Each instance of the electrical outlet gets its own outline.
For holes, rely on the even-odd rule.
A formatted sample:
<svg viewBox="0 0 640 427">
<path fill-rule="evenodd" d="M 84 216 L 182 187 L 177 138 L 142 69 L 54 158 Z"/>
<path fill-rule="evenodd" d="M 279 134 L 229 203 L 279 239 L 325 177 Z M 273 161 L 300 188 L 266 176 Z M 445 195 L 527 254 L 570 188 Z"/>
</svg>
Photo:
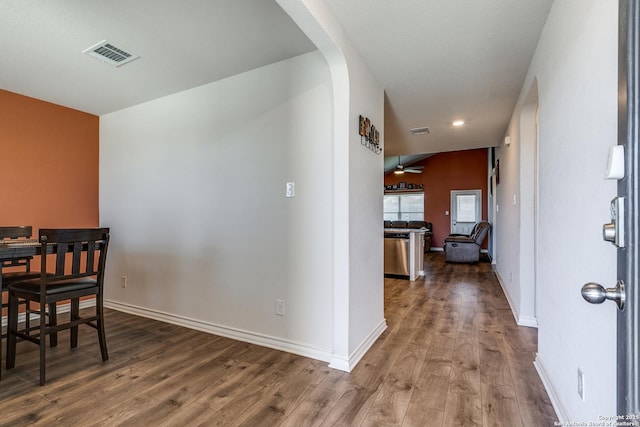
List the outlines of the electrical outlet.
<svg viewBox="0 0 640 427">
<path fill-rule="evenodd" d="M 125 276 L 121 276 L 120 283 L 122 288 L 126 288 L 127 286 L 127 277 Z"/>
<path fill-rule="evenodd" d="M 585 401 L 585 392 L 584 385 L 585 387 L 584 380 L 584 373 L 580 370 L 582 369 L 578 368 L 578 393 L 582 401 Z"/>
<path fill-rule="evenodd" d="M 277 299 L 276 302 L 276 315 L 283 316 L 285 315 L 285 301 L 283 300 Z"/>
</svg>

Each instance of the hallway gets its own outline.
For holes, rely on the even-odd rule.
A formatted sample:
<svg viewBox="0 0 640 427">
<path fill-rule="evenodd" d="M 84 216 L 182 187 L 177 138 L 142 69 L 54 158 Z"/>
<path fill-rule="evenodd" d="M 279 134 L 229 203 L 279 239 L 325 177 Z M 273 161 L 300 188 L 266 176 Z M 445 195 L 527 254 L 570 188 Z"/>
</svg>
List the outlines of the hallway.
<svg viewBox="0 0 640 427">
<path fill-rule="evenodd" d="M 555 413 L 533 365 L 537 346 L 537 330 L 530 328 L 517 326 L 507 302 L 489 263 L 467 264 L 446 264 L 442 253 L 432 253 L 425 256 L 426 278 L 408 284 L 405 280 L 385 279 L 385 316 L 389 325 L 385 339 L 379 341 L 355 370 L 352 376 L 359 376 L 365 370 L 390 371 L 367 418 L 371 421 L 368 425 L 393 424 L 391 414 L 402 415 L 401 404 L 406 404 L 403 426 L 492 426 L 549 426 L 556 420 Z"/>
</svg>

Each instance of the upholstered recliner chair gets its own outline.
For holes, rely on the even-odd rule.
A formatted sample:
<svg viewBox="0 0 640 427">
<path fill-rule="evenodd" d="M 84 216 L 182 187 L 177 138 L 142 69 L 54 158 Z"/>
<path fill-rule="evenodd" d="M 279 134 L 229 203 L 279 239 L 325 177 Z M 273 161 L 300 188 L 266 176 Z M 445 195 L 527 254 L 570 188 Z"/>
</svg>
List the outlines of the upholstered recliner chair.
<svg viewBox="0 0 640 427">
<path fill-rule="evenodd" d="M 478 262 L 479 260 L 481 246 L 487 236 L 490 226 L 489 222 L 483 221 L 477 223 L 469 236 L 461 235 L 451 235 L 445 239 L 444 252 L 445 250 L 445 260 L 448 262 Z"/>
</svg>

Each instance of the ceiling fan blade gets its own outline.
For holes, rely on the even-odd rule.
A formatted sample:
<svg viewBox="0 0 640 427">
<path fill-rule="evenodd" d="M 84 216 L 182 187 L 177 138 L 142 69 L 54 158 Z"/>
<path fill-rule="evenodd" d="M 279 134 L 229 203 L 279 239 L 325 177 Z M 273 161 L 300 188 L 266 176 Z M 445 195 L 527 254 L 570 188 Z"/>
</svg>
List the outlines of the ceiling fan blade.
<svg viewBox="0 0 640 427">
<path fill-rule="evenodd" d="M 424 168 L 424 166 L 409 166 L 405 168 L 405 171 L 410 171 L 414 173 L 420 173 Z"/>
<path fill-rule="evenodd" d="M 404 172 L 409 173 L 422 173 L 422 170 L 410 169 L 404 169 Z"/>
</svg>

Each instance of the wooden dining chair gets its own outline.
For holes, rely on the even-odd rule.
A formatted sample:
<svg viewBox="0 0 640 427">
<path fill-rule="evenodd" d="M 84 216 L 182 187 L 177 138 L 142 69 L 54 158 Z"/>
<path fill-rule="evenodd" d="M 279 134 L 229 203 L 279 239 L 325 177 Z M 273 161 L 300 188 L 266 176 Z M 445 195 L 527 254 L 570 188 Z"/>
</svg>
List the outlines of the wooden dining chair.
<svg viewBox="0 0 640 427">
<path fill-rule="evenodd" d="M 78 341 L 78 325 L 86 324 L 96 329 L 103 361 L 108 360 L 103 311 L 103 292 L 104 272 L 109 241 L 109 228 L 96 228 L 92 229 L 41 229 L 39 233 L 41 246 L 40 253 L 53 255 L 40 257 L 41 262 L 40 275 L 37 279 L 15 282 L 7 286 L 9 293 L 8 331 L 6 365 L 8 370 L 15 366 L 17 338 L 38 344 L 40 348 L 40 386 L 45 384 L 45 370 L 46 336 L 50 335 L 52 348 L 57 344 L 57 332 L 70 328 L 70 348 L 76 348 Z M 41 313 L 48 307 L 48 324 L 45 316 L 40 315 L 38 327 L 18 329 L 18 300 L 25 300 L 39 304 Z M 80 297 L 95 296 L 95 312 L 80 317 L 79 303 Z M 59 324 L 56 311 L 56 303 L 70 300 L 70 316 L 67 322 Z M 52 262 L 52 268 L 48 268 L 49 257 Z"/>
</svg>

